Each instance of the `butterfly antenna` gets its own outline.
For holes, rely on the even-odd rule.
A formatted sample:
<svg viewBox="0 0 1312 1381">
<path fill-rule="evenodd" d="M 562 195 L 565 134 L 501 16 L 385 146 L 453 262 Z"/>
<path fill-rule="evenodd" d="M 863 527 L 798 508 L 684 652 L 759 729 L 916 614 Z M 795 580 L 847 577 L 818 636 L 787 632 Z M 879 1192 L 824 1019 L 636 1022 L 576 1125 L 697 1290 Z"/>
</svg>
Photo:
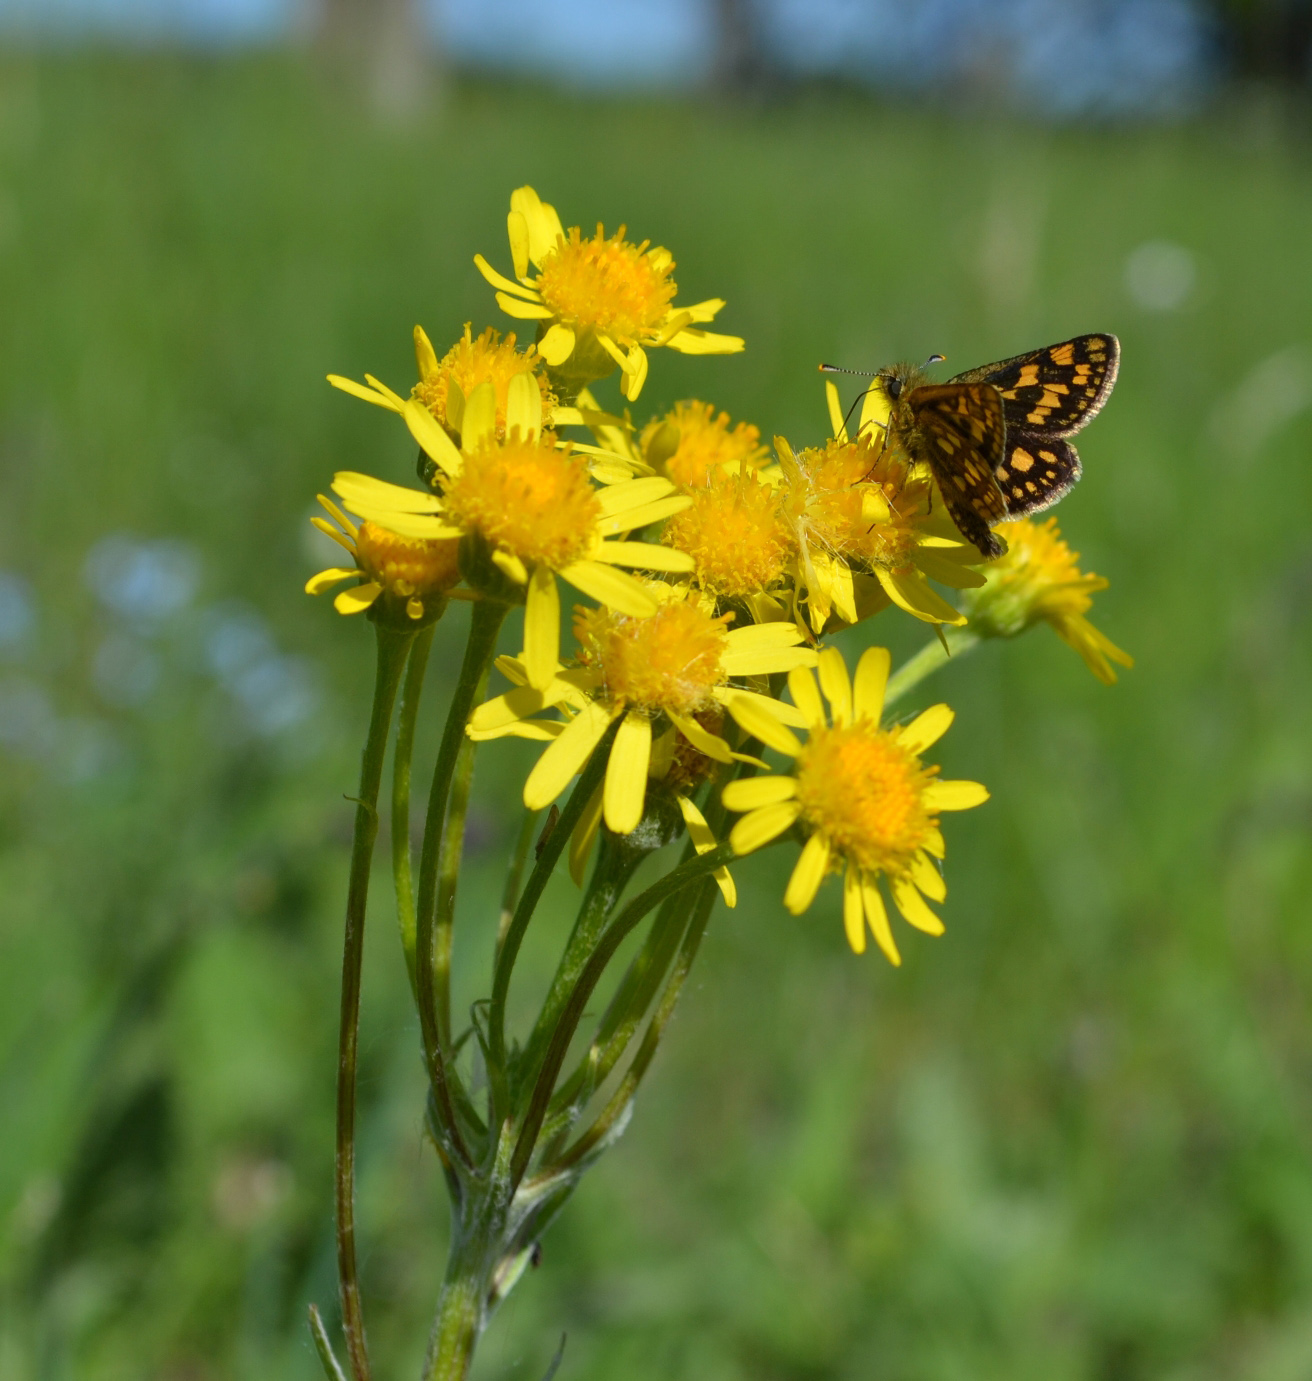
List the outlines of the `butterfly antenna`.
<svg viewBox="0 0 1312 1381">
<path fill-rule="evenodd" d="M 818 367 L 820 372 L 836 372 L 868 378 L 873 378 L 878 371 L 866 371 L 856 370 L 825 363 L 821 363 Z"/>
<path fill-rule="evenodd" d="M 929 356 L 925 362 L 925 367 L 937 363 L 946 361 L 946 356 L 936 353 Z"/>
</svg>

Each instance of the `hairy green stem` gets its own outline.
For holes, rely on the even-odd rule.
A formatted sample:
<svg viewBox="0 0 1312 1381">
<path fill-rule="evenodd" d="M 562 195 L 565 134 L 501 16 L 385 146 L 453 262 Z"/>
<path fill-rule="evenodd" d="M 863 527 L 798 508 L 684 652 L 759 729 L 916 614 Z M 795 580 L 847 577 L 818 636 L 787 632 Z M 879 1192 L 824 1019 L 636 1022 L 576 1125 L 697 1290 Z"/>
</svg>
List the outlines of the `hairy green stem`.
<svg viewBox="0 0 1312 1381">
<path fill-rule="evenodd" d="M 948 662 L 961 657 L 976 647 L 981 640 L 979 635 L 969 630 L 948 629 L 944 633 L 945 644 L 937 638 L 931 640 L 889 677 L 884 698 L 885 706 L 892 705 L 912 690 L 923 680 Z"/>
<path fill-rule="evenodd" d="M 485 600 L 472 604 L 470 628 L 460 674 L 452 697 L 434 771 L 421 854 L 416 919 L 416 971 L 417 1001 L 425 1057 L 442 1125 L 457 1155 L 468 1164 L 473 1164 L 454 1111 L 452 1087 L 457 1078 L 445 1059 L 438 1012 L 435 940 L 439 867 L 444 839 L 447 801 L 466 739 L 465 726 L 495 650 L 496 639 L 508 606 Z"/>
<path fill-rule="evenodd" d="M 363 941 L 372 858 L 378 829 L 377 804 L 394 703 L 413 634 L 376 624 L 377 658 L 374 695 L 367 738 L 362 755 L 360 784 L 357 797 L 344 933 L 337 1096 L 335 1184 L 338 1266 L 344 1331 L 355 1381 L 369 1381 L 370 1372 L 361 1306 L 356 1259 L 354 1205 L 356 1080 Z"/>
<path fill-rule="evenodd" d="M 564 809 L 548 837 L 542 842 L 536 862 L 507 929 L 496 963 L 489 1016 L 489 1037 L 493 1061 L 505 1068 L 505 1011 L 511 977 L 521 943 L 538 902 L 574 829 L 605 774 L 610 748 L 618 728 L 618 721 L 609 728 L 587 762 Z"/>
<path fill-rule="evenodd" d="M 716 900 L 717 888 L 713 879 L 705 879 L 699 888 L 689 888 L 695 897 L 693 913 L 678 950 L 677 961 L 637 1050 L 618 1087 L 589 1130 L 549 1167 L 553 1170 L 566 1169 L 577 1164 L 602 1142 L 625 1113 L 656 1052 L 660 1041 L 678 1003 L 683 987 L 694 961 Z"/>
<path fill-rule="evenodd" d="M 410 813 L 411 768 L 416 723 L 435 626 L 431 623 L 414 636 L 401 695 L 394 755 L 391 812 L 391 842 L 392 864 L 400 935 L 412 991 L 416 994 L 415 933 L 415 914 L 411 870 Z"/>
<path fill-rule="evenodd" d="M 609 925 L 583 969 L 558 1020 L 535 1083 L 511 1163 L 511 1184 L 518 1187 L 532 1155 L 563 1063 L 579 1021 L 594 989 L 621 943 L 651 910 L 665 899 L 735 858 L 731 845 L 724 843 L 673 870 L 630 902 Z"/>
</svg>

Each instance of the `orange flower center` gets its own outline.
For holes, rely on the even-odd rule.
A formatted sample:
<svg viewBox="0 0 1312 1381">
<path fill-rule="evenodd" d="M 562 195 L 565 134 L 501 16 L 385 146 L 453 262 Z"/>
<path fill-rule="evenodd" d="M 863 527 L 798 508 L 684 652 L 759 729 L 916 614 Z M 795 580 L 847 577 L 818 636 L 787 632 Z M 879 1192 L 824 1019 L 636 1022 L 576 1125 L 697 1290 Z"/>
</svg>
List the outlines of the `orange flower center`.
<svg viewBox="0 0 1312 1381">
<path fill-rule="evenodd" d="M 733 598 L 759 593 L 782 581 L 793 546 L 791 532 L 784 518 L 780 499 L 770 487 L 745 474 L 733 476 L 719 472 L 705 487 L 692 490 L 692 506 L 671 518 L 661 540 L 694 557 L 698 582 L 717 594 Z"/>
<path fill-rule="evenodd" d="M 443 498 L 448 513 L 461 526 L 479 532 L 492 544 L 530 564 L 542 562 L 556 571 L 587 556 L 592 548 L 602 510 L 581 457 L 556 448 L 552 434 L 544 432 L 538 442 L 513 441 L 492 443 L 466 456 L 459 475 L 450 481 Z"/>
<path fill-rule="evenodd" d="M 599 661 L 608 689 L 615 700 L 654 712 L 667 709 L 687 715 L 711 705 L 711 691 L 724 680 L 721 665 L 728 616 L 712 618 L 690 602 L 663 605 L 653 617 L 639 619 L 607 612 L 584 613 L 576 623 L 576 632 L 585 650 L 585 659 Z"/>
<path fill-rule="evenodd" d="M 608 239 L 599 224 L 594 238 L 583 239 L 577 227 L 544 259 L 535 285 L 545 304 L 566 324 L 577 329 L 593 328 L 625 344 L 651 337 L 663 323 L 678 288 L 669 276 L 675 264 L 666 254 L 659 257 L 645 251 L 648 244 L 634 245 L 623 239 L 624 227 Z"/>
<path fill-rule="evenodd" d="M 405 598 L 428 595 L 454 587 L 460 578 L 457 558 L 459 539 L 430 540 L 399 535 L 367 519 L 360 527 L 355 541 L 357 558 L 362 569 L 391 593 Z"/>
<path fill-rule="evenodd" d="M 496 397 L 496 428 L 498 436 L 504 435 L 505 417 L 510 380 L 519 373 L 536 374 L 540 361 L 532 344 L 522 351 L 516 349 L 516 335 L 511 331 L 502 341 L 494 328 L 489 327 L 476 338 L 471 338 L 471 327 L 466 323 L 463 336 L 438 363 L 437 370 L 414 386 L 412 395 L 426 406 L 440 424 L 450 426 L 446 408 L 452 383 L 466 399 L 482 383 L 492 381 Z M 548 411 L 555 401 L 543 376 L 536 379 L 543 394 L 544 411 Z"/>
<path fill-rule="evenodd" d="M 830 843 L 832 848 L 867 870 L 881 870 L 894 876 L 905 872 L 937 823 L 925 809 L 922 793 L 937 769 L 928 770 L 890 733 L 863 719 L 848 727 L 814 729 L 797 762 L 797 796 L 805 820 Z"/>
<path fill-rule="evenodd" d="M 741 468 L 755 467 L 764 459 L 765 451 L 761 445 L 759 428 L 741 421 L 730 430 L 730 417 L 724 412 L 716 414 L 712 405 L 698 401 L 679 402 L 665 418 L 652 419 L 644 429 L 639 440 L 644 455 L 662 428 L 670 427 L 678 431 L 678 447 L 664 460 L 662 468 L 671 480 L 680 487 L 695 488 L 704 485 L 713 471 L 736 463 Z"/>
</svg>

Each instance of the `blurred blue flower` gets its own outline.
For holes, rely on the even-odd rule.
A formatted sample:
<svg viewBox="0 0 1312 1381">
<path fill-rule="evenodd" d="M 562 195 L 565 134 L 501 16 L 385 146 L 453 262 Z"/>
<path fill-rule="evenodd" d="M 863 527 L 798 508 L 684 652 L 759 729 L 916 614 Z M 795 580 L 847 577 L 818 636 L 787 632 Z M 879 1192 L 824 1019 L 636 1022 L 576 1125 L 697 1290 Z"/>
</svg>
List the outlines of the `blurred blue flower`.
<svg viewBox="0 0 1312 1381">
<path fill-rule="evenodd" d="M 138 540 L 123 534 L 112 534 L 98 541 L 87 557 L 84 572 L 87 585 L 106 608 L 128 621 L 147 625 L 156 624 L 185 608 L 192 600 L 199 584 L 200 560 L 191 545 L 174 539 Z"/>
<path fill-rule="evenodd" d="M 13 572 L 0 571 L 0 649 L 9 650 L 21 646 L 33 630 L 36 620 L 36 609 L 30 586 L 25 578 Z"/>
</svg>

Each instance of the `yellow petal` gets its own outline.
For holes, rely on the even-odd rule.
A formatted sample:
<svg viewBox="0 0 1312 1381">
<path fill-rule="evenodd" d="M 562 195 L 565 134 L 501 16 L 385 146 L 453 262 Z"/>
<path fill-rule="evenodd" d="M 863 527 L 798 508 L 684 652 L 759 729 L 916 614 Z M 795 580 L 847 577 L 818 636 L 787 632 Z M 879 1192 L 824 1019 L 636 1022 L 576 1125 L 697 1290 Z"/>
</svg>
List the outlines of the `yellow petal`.
<svg viewBox="0 0 1312 1381">
<path fill-rule="evenodd" d="M 564 237 L 562 224 L 554 206 L 541 200 L 535 190 L 530 186 L 526 185 L 512 192 L 511 208 L 523 216 L 528 230 L 528 255 L 535 264 L 540 264 L 547 255 L 556 249 L 558 241 Z"/>
<path fill-rule="evenodd" d="M 745 349 L 745 341 L 740 337 L 711 333 L 695 328 L 687 328 L 676 335 L 668 343 L 669 347 L 683 353 L 697 355 L 736 353 Z"/>
<path fill-rule="evenodd" d="M 473 741 L 479 742 L 508 737 L 517 737 L 533 741 L 550 742 L 556 739 L 566 727 L 566 721 L 552 721 L 520 720 L 491 729 L 478 730 L 468 725 L 466 729 L 467 736 Z"/>
<path fill-rule="evenodd" d="M 612 747 L 606 772 L 604 796 L 604 815 L 607 826 L 616 833 L 626 834 L 635 829 L 642 819 L 651 751 L 651 721 L 638 711 L 629 711 L 621 724 Z"/>
<path fill-rule="evenodd" d="M 715 298 L 701 301 L 680 310 L 693 321 L 699 323 L 711 321 L 726 304 L 724 299 Z"/>
<path fill-rule="evenodd" d="M 920 620 L 933 623 L 944 623 L 955 626 L 963 624 L 966 618 L 939 596 L 918 574 L 877 568 L 875 574 L 893 602 Z"/>
<path fill-rule="evenodd" d="M 649 617 L 657 611 L 657 601 L 635 578 L 613 567 L 594 561 L 580 561 L 563 568 L 559 574 L 583 593 L 618 612 L 635 617 Z"/>
<path fill-rule="evenodd" d="M 441 514 L 431 515 L 393 512 L 372 513 L 363 510 L 363 516 L 371 518 L 381 526 L 398 535 L 433 540 L 442 540 L 459 538 L 464 534 L 461 528 L 451 526 Z"/>
<path fill-rule="evenodd" d="M 517 210 L 512 209 L 508 214 L 507 221 L 508 236 L 514 269 L 517 277 L 523 279 L 527 277 L 530 257 L 528 224 L 524 215 Z"/>
<path fill-rule="evenodd" d="M 577 824 L 569 844 L 568 863 L 571 877 L 577 885 L 582 885 L 584 871 L 587 859 L 600 827 L 603 808 L 603 787 L 599 785 L 592 795 Z"/>
<path fill-rule="evenodd" d="M 493 268 L 481 254 L 475 254 L 474 262 L 479 271 L 488 283 L 495 288 L 533 300 L 539 300 L 536 292 L 506 277 Z"/>
<path fill-rule="evenodd" d="M 982 784 L 965 780 L 932 781 L 923 789 L 922 798 L 926 810 L 932 813 L 966 810 L 979 806 L 989 799 L 989 792 Z"/>
<path fill-rule="evenodd" d="M 559 666 L 560 606 L 559 592 L 554 572 L 540 563 L 534 570 L 528 585 L 524 619 L 524 641 L 523 662 L 531 687 L 543 692 L 551 683 Z"/>
<path fill-rule="evenodd" d="M 491 379 L 485 379 L 467 397 L 462 421 L 461 448 L 463 452 L 470 452 L 495 439 L 497 397 L 494 384 Z M 523 375 L 518 376 L 532 384 L 531 376 Z"/>
<path fill-rule="evenodd" d="M 624 376 L 622 391 L 629 401 L 637 401 L 648 374 L 648 358 L 646 352 L 639 346 L 635 345 L 629 352 L 628 363 Z"/>
<path fill-rule="evenodd" d="M 892 877 L 889 882 L 897 908 L 908 923 L 927 934 L 936 936 L 944 933 L 943 923 L 929 907 L 914 884 L 908 878 Z"/>
<path fill-rule="evenodd" d="M 744 699 L 756 705 L 759 710 L 770 715 L 781 723 L 796 728 L 808 727 L 802 713 L 796 707 L 785 702 L 754 692 L 746 691 L 734 686 L 717 687 L 712 693 L 719 702 L 727 708 L 731 699 Z"/>
<path fill-rule="evenodd" d="M 814 675 L 808 668 L 798 668 L 788 673 L 788 685 L 790 693 L 802 716 L 808 729 L 820 729 L 827 726 L 823 705 Z"/>
<path fill-rule="evenodd" d="M 830 845 L 824 837 L 817 833 L 808 839 L 795 866 L 784 895 L 784 906 L 794 915 L 800 914 L 810 906 L 826 874 L 830 858 Z"/>
<path fill-rule="evenodd" d="M 794 669 L 815 666 L 817 661 L 817 653 L 810 647 L 770 647 L 743 650 L 727 649 L 722 656 L 721 666 L 727 676 L 748 676 L 788 672 Z"/>
<path fill-rule="evenodd" d="M 537 344 L 537 352 L 551 367 L 558 367 L 567 360 L 574 350 L 576 338 L 574 331 L 561 323 L 555 323 Z"/>
<path fill-rule="evenodd" d="M 924 895 L 937 902 L 944 902 L 947 893 L 946 884 L 940 871 L 923 852 L 914 857 L 911 867 L 910 876 L 915 885 Z"/>
<path fill-rule="evenodd" d="M 345 579 L 362 574 L 357 567 L 350 568 L 330 568 L 320 572 L 310 578 L 305 587 L 305 593 L 312 595 L 318 595 Z"/>
<path fill-rule="evenodd" d="M 394 411 L 400 411 L 394 396 L 389 390 L 385 393 L 339 375 L 331 374 L 326 378 L 333 387 L 372 404 Z"/>
<path fill-rule="evenodd" d="M 691 506 L 692 500 L 690 496 L 675 495 L 637 508 L 630 508 L 602 520 L 598 526 L 598 533 L 604 537 L 635 530 L 674 515 Z"/>
<path fill-rule="evenodd" d="M 667 715 L 681 734 L 701 752 L 717 761 L 728 763 L 733 761 L 733 755 L 727 743 L 716 735 L 706 729 L 695 718 L 667 709 Z"/>
<path fill-rule="evenodd" d="M 942 834 L 937 828 L 929 827 L 926 832 L 924 848 L 927 853 L 940 860 L 945 858 L 945 844 Z"/>
<path fill-rule="evenodd" d="M 741 818 L 731 832 L 729 842 L 737 855 L 746 855 L 770 842 L 792 826 L 800 814 L 801 806 L 795 801 L 789 801 L 755 810 Z"/>
<path fill-rule="evenodd" d="M 508 398 L 506 412 L 507 433 L 517 432 L 521 439 L 536 441 L 542 426 L 542 400 L 540 388 L 534 375 L 525 372 L 513 375 L 508 386 Z M 495 394 L 493 401 L 495 418 Z"/>
<path fill-rule="evenodd" d="M 908 724 L 897 730 L 899 743 L 910 752 L 919 755 L 940 739 L 954 721 L 954 712 L 943 702 L 924 711 Z"/>
<path fill-rule="evenodd" d="M 510 579 L 518 584 L 526 584 L 529 578 L 529 572 L 522 559 L 515 554 L 501 550 L 495 550 L 492 554 L 492 559 L 495 565 Z"/>
<path fill-rule="evenodd" d="M 439 425 L 428 409 L 412 398 L 404 404 L 403 415 L 411 434 L 428 456 L 449 476 L 453 477 L 459 474 L 462 466 L 462 459 L 459 451 L 443 427 Z"/>
<path fill-rule="evenodd" d="M 915 564 L 925 575 L 952 588 L 979 588 L 987 583 L 983 574 L 921 545 L 914 554 Z"/>
<path fill-rule="evenodd" d="M 882 713 L 884 694 L 890 666 L 890 655 L 888 649 L 871 647 L 864 652 L 858 662 L 854 680 L 853 707 L 856 717 L 869 719 L 877 723 Z"/>
<path fill-rule="evenodd" d="M 348 615 L 362 612 L 370 607 L 382 592 L 382 586 L 375 582 L 370 582 L 339 593 L 334 601 L 334 608 L 341 614 Z"/>
<path fill-rule="evenodd" d="M 355 541 L 325 519 L 316 515 L 310 519 L 311 525 L 345 549 L 353 558 L 357 556 L 357 550 Z"/>
<path fill-rule="evenodd" d="M 413 331 L 417 370 L 421 380 L 429 380 L 438 371 L 438 360 L 429 338 L 421 326 L 416 324 Z"/>
<path fill-rule="evenodd" d="M 606 731 L 612 718 L 610 712 L 594 702 L 590 702 L 544 752 L 530 773 L 524 788 L 524 803 L 530 810 L 544 809 L 563 791 L 573 777 L 579 772 Z"/>
<path fill-rule="evenodd" d="M 900 966 L 902 961 L 893 937 L 882 895 L 873 879 L 863 876 L 862 881 L 862 896 L 869 925 L 877 943 L 887 959 L 895 966 Z"/>
<path fill-rule="evenodd" d="M 802 642 L 805 637 L 804 631 L 794 622 L 781 620 L 747 625 L 730 630 L 727 634 L 727 642 L 735 651 L 765 647 L 775 648 L 792 646 Z"/>
<path fill-rule="evenodd" d="M 698 808 L 687 796 L 679 795 L 677 799 L 689 834 L 689 838 L 698 854 L 703 854 L 716 846 L 717 840 Z M 716 869 L 713 875 L 728 907 L 735 908 L 737 899 L 736 887 L 727 867 Z"/>
<path fill-rule="evenodd" d="M 779 752 L 796 758 L 802 750 L 802 745 L 795 735 L 772 714 L 758 706 L 753 700 L 744 695 L 736 694 L 727 699 L 727 707 L 737 723 L 753 737 Z"/>
<path fill-rule="evenodd" d="M 836 384 L 831 379 L 826 379 L 825 386 L 826 401 L 831 425 L 831 434 L 835 440 L 846 443 L 847 437 L 845 429 L 843 413 Z"/>
<path fill-rule="evenodd" d="M 666 546 L 646 542 L 613 540 L 601 543 L 595 551 L 593 559 L 610 564 L 671 573 L 684 573 L 694 569 L 695 563 L 692 557 L 686 553 Z"/>
<path fill-rule="evenodd" d="M 843 911 L 844 925 L 849 944 L 854 953 L 860 954 L 864 952 L 866 947 L 866 924 L 859 872 L 854 865 L 849 865 L 844 878 L 843 901 Z"/>
<path fill-rule="evenodd" d="M 535 319 L 544 320 L 552 318 L 554 314 L 552 309 L 539 303 L 527 301 L 521 298 L 511 296 L 507 293 L 499 291 L 496 294 L 496 300 L 501 309 L 507 314 L 518 319 L 531 320 Z"/>
<path fill-rule="evenodd" d="M 607 488 L 596 495 L 603 515 L 612 516 L 629 509 L 640 508 L 674 493 L 674 485 L 663 476 L 647 476 L 636 479 L 630 479 Z"/>
<path fill-rule="evenodd" d="M 882 386 L 876 385 L 871 387 L 864 398 L 860 416 L 860 430 L 863 434 L 868 430 L 875 428 L 882 430 L 886 427 L 891 411 L 890 401 Z"/>
<path fill-rule="evenodd" d="M 441 501 L 432 493 L 394 484 L 360 472 L 340 471 L 334 475 L 332 488 L 354 511 L 366 507 L 373 513 L 435 514 L 441 511 Z"/>
<path fill-rule="evenodd" d="M 790 776 L 775 775 L 744 778 L 728 783 L 722 791 L 722 801 L 727 809 L 737 812 L 747 812 L 793 799 L 796 795 L 797 786 L 796 779 Z"/>
<path fill-rule="evenodd" d="M 839 727 L 850 723 L 852 716 L 852 687 L 842 654 L 834 647 L 823 649 L 819 657 L 819 675 L 820 685 L 830 705 L 834 724 Z"/>
</svg>

